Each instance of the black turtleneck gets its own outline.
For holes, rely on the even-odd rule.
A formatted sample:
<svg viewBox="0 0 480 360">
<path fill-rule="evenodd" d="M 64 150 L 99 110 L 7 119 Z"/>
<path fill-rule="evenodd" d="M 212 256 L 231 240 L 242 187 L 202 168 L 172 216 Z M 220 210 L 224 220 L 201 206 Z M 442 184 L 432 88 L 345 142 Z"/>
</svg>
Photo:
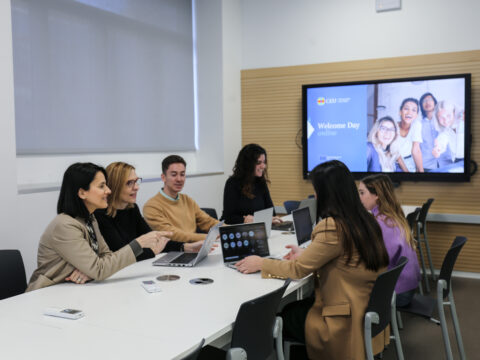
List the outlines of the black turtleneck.
<svg viewBox="0 0 480 360">
<path fill-rule="evenodd" d="M 136 203 L 133 208 L 129 208 L 122 210 L 118 210 L 115 217 L 108 216 L 105 210 L 97 210 L 95 214 L 99 227 L 101 233 L 110 249 L 116 251 L 128 244 L 134 239 L 153 230 L 151 229 L 142 216 Z M 174 251 L 180 251 L 182 243 L 170 240 L 165 247 L 163 252 Z M 152 250 L 148 248 L 143 248 L 143 253 L 137 256 L 137 261 L 152 258 L 155 256 Z"/>
</svg>

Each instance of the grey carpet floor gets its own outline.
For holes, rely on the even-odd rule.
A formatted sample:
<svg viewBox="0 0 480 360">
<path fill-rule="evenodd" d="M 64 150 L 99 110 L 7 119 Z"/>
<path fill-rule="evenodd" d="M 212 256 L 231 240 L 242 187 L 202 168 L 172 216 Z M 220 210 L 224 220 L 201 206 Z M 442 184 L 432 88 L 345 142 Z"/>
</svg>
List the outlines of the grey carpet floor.
<svg viewBox="0 0 480 360">
<path fill-rule="evenodd" d="M 480 280 L 457 277 L 452 277 L 452 286 L 454 298 L 456 304 L 458 317 L 466 355 L 468 360 L 480 359 Z M 446 359 L 443 340 L 440 326 L 422 318 L 409 314 L 402 313 L 403 326 L 403 330 L 400 330 L 400 335 L 404 356 L 406 360 L 437 359 Z M 460 359 L 458 351 L 449 309 L 447 307 L 446 312 L 446 317 L 450 334 L 450 338 L 454 359 Z M 395 347 L 392 342 L 384 353 L 383 360 L 389 360 L 397 359 L 396 354 Z M 435 287 L 431 286 L 433 294 L 435 292 Z"/>
</svg>

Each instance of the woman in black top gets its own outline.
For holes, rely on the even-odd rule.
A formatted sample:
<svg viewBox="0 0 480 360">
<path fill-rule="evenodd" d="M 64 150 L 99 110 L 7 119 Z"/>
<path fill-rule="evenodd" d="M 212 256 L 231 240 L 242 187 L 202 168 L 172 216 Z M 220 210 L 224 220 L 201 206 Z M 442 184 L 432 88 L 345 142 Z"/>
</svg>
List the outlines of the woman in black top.
<svg viewBox="0 0 480 360">
<path fill-rule="evenodd" d="M 224 190 L 223 211 L 222 220 L 229 224 L 246 223 L 253 222 L 253 215 L 255 211 L 262 210 L 273 206 L 268 187 L 267 162 L 267 157 L 265 149 L 256 144 L 248 144 L 241 149 L 237 158 L 233 170 L 233 174 L 226 182 Z M 275 223 L 281 222 L 276 216 L 272 221 Z"/>
<path fill-rule="evenodd" d="M 111 164 L 106 168 L 108 180 L 107 185 L 111 189 L 111 193 L 108 197 L 108 206 L 106 210 L 98 210 L 95 214 L 99 225 L 100 231 L 109 247 L 113 252 L 121 248 L 127 244 L 133 239 L 144 236 L 153 236 L 160 234 L 168 237 L 172 233 L 152 231 L 142 216 L 136 202 L 137 193 L 142 179 L 138 177 L 133 166 L 122 162 L 116 162 Z M 202 245 L 203 241 L 199 241 L 194 243 L 183 243 L 170 240 L 166 245 L 163 252 L 175 251 L 198 252 Z M 137 261 L 155 257 L 154 253 L 149 249 L 143 249 L 143 253 L 137 256 Z"/>
</svg>

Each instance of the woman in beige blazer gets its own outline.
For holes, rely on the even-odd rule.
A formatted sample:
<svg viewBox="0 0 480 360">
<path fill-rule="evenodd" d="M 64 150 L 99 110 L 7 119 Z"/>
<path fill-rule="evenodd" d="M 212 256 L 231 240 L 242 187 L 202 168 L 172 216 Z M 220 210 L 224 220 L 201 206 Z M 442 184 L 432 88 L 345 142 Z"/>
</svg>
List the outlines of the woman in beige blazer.
<svg viewBox="0 0 480 360">
<path fill-rule="evenodd" d="M 136 255 L 142 252 L 142 248 L 150 248 L 156 255 L 162 250 L 169 239 L 163 236 L 168 234 L 160 232 L 153 232 L 133 240 L 127 245 L 115 252 L 111 252 L 99 231 L 97 222 L 93 214 L 95 210 L 108 207 L 107 198 L 111 191 L 106 184 L 106 173 L 104 168 L 91 163 L 75 163 L 68 168 L 64 175 L 57 206 L 57 215 L 48 226 L 40 240 L 37 259 L 38 267 L 34 272 L 30 280 L 27 291 L 33 290 L 67 281 L 82 284 L 90 280 L 102 280 L 136 261 Z"/>
<path fill-rule="evenodd" d="M 292 250 L 284 257 L 289 261 L 281 261 L 251 256 L 237 263 L 237 269 L 245 274 L 262 270 L 262 278 L 302 278 L 313 272 L 315 281 L 315 298 L 296 302 L 286 307 L 282 313 L 285 335 L 306 342 L 309 359 L 333 360 L 365 360 L 365 353 L 363 335 L 363 318 L 376 277 L 388 266 L 389 259 L 382 237 L 381 229 L 371 214 L 367 212 L 360 201 L 353 177 L 345 165 L 339 161 L 330 161 L 319 165 L 312 171 L 311 178 L 317 200 L 318 214 L 322 219 L 313 230 L 311 244 L 304 250 L 295 245 L 287 245 Z M 382 334 L 374 339 L 373 347 L 376 354 L 382 351 L 386 342 Z"/>
</svg>

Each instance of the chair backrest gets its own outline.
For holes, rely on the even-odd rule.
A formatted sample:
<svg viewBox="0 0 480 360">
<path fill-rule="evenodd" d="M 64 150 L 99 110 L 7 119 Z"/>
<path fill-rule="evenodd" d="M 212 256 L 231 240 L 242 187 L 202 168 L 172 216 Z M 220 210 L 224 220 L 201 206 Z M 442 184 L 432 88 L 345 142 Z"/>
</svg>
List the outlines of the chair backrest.
<svg viewBox="0 0 480 360">
<path fill-rule="evenodd" d="M 393 294 L 399 275 L 408 261 L 408 258 L 402 256 L 395 267 L 380 274 L 376 280 L 373 288 L 370 297 L 366 312 L 376 312 L 379 316 L 380 321 L 379 324 L 372 324 L 372 338 L 384 330 L 391 320 L 391 303 Z"/>
<path fill-rule="evenodd" d="M 211 217 L 218 220 L 218 216 L 215 208 L 201 208 L 201 210 L 208 214 Z"/>
<path fill-rule="evenodd" d="M 418 217 L 418 222 L 422 223 L 424 226 L 426 222 L 426 218 L 430 207 L 434 200 L 433 198 L 429 198 L 422 206 Z"/>
<path fill-rule="evenodd" d="M 300 204 L 300 201 L 289 200 L 284 202 L 284 206 L 287 213 L 287 214 L 291 214 L 292 211 L 297 209 Z"/>
<path fill-rule="evenodd" d="M 290 282 L 288 278 L 282 287 L 265 295 L 246 302 L 241 305 L 236 318 L 232 333 L 231 348 L 240 347 L 246 351 L 249 360 L 263 360 L 269 357 L 273 351 L 273 331 L 275 320 L 279 305 L 284 293 Z"/>
<path fill-rule="evenodd" d="M 440 272 L 439 279 L 446 280 L 447 288 L 443 292 L 443 298 L 447 297 L 449 293 L 450 289 L 450 281 L 452 272 L 457 258 L 459 253 L 466 242 L 468 238 L 461 236 L 457 236 L 454 240 L 443 261 L 442 266 Z"/>
<path fill-rule="evenodd" d="M 27 286 L 25 269 L 21 254 L 19 250 L 0 250 L 0 300 L 24 293 Z"/>
<path fill-rule="evenodd" d="M 416 208 L 414 212 L 410 213 L 406 216 L 407 221 L 412 233 L 414 232 L 414 229 L 416 229 L 416 224 L 418 220 L 419 214 L 421 210 L 421 208 Z"/>
</svg>

